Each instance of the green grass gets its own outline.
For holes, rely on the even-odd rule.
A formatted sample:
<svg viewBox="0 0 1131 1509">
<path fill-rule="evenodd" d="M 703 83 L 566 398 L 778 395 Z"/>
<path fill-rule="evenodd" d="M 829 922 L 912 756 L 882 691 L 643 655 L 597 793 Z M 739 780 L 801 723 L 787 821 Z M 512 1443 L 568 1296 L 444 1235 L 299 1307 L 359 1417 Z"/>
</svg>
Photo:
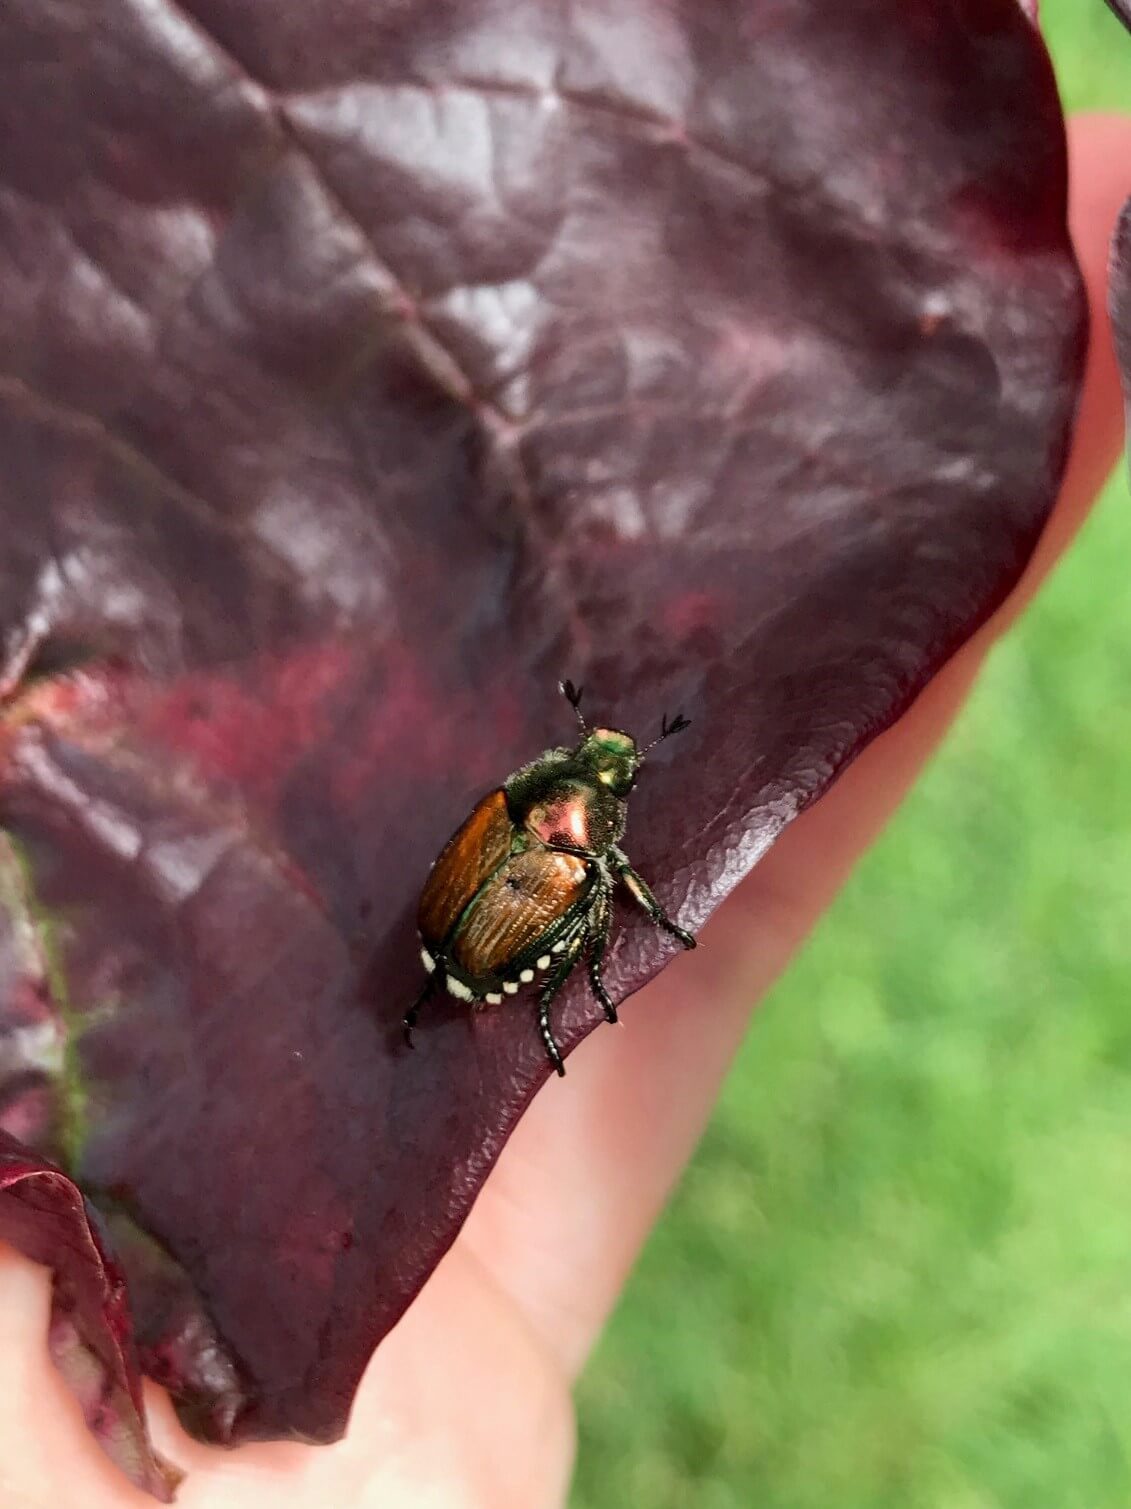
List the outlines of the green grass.
<svg viewBox="0 0 1131 1509">
<path fill-rule="evenodd" d="M 1065 108 L 1069 112 L 1083 110 L 1131 110 L 1131 39 L 1102 0 L 1040 0 L 1042 30 L 1051 51 Z"/>
<path fill-rule="evenodd" d="M 757 1019 L 702 1146 L 648 1248 L 580 1389 L 580 1455 L 572 1509 L 1119 1509 L 1131 1507 L 1131 590 L 1131 499 L 1119 478 L 1032 613 L 994 654 L 974 697 L 928 774 Z M 1043 15 L 1071 107 L 1131 105 L 1131 47 L 1098 0 L 1044 0 Z"/>
</svg>

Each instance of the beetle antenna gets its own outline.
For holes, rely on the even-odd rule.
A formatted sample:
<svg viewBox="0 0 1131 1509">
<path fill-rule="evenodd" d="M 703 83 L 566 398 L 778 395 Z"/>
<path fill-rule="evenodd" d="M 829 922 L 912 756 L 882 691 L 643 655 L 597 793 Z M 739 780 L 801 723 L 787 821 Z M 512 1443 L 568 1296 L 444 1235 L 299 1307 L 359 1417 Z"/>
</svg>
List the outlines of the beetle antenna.
<svg viewBox="0 0 1131 1509">
<path fill-rule="evenodd" d="M 657 745 L 669 737 L 686 729 L 690 726 L 690 721 L 681 712 L 669 723 L 667 715 L 663 716 L 660 735 L 655 739 L 640 752 L 640 758 Z"/>
<path fill-rule="evenodd" d="M 559 689 L 573 708 L 583 735 L 588 735 L 588 729 L 583 715 L 580 710 L 580 702 L 584 688 L 575 686 L 571 680 L 566 679 L 559 682 Z"/>
</svg>

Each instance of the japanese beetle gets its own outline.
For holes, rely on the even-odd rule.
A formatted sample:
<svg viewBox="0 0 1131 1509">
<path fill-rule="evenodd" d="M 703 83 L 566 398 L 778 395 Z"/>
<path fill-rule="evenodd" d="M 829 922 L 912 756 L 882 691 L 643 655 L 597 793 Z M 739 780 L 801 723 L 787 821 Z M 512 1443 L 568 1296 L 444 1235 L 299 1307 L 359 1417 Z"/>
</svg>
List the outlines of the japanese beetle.
<svg viewBox="0 0 1131 1509">
<path fill-rule="evenodd" d="M 618 1017 L 599 972 L 612 920 L 611 898 L 618 879 L 654 922 L 690 949 L 696 940 L 669 918 L 618 844 L 625 832 L 627 801 L 648 748 L 690 725 L 680 714 L 670 724 L 665 716 L 659 738 L 641 752 L 630 734 L 610 728 L 588 728 L 580 709 L 581 692 L 566 680 L 559 687 L 574 709 L 582 737 L 575 748 L 554 747 L 512 774 L 502 786 L 484 797 L 447 843 L 434 864 L 419 903 L 418 922 L 423 962 L 430 975 L 423 991 L 403 1019 L 409 1046 L 420 1009 L 440 982 L 454 996 L 476 1007 L 497 1005 L 544 972 L 538 995 L 538 1023 L 544 1046 L 559 1076 L 566 1072 L 550 1023 L 550 1004 L 587 950 L 590 984 L 610 1023 Z"/>
</svg>

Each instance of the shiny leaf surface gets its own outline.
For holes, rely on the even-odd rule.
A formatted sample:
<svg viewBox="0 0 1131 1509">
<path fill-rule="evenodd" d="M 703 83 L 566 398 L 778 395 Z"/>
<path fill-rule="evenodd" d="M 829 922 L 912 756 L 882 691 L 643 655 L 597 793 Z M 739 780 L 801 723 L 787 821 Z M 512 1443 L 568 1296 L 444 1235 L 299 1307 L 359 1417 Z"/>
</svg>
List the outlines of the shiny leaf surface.
<svg viewBox="0 0 1131 1509">
<path fill-rule="evenodd" d="M 1041 40 L 1014 0 L 725 0 L 721 3 L 376 0 L 192 0 L 184 5 L 15 0 L 0 14 L 0 501 L 4 717 L 0 725 L 0 813 L 19 880 L 1 946 L 4 1127 L 65 1167 L 105 1216 L 129 1284 L 142 1365 L 170 1387 L 189 1426 L 214 1439 L 338 1435 L 364 1362 L 450 1244 L 510 1130 L 549 1070 L 527 1002 L 473 1015 L 452 1000 L 428 1010 L 409 1054 L 398 1023 L 421 985 L 413 914 L 430 861 L 479 795 L 572 726 L 556 680 L 584 680 L 592 714 L 650 738 L 665 711 L 689 714 L 692 729 L 655 753 L 631 805 L 627 850 L 680 922 L 695 929 L 802 808 L 899 712 L 1015 582 L 1056 496 L 1083 361 L 1083 301 L 1066 234 L 1063 126 Z M 618 1000 L 667 962 L 676 946 L 623 907 L 606 972 Z M 602 1018 L 579 980 L 554 1013 L 566 1049 Z"/>
</svg>

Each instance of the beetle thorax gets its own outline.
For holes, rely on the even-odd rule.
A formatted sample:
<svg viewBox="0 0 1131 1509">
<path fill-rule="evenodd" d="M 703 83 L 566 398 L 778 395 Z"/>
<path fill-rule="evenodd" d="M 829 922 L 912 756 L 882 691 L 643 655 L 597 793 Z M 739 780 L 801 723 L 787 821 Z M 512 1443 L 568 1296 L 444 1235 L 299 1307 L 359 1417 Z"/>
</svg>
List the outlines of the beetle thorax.
<svg viewBox="0 0 1131 1509">
<path fill-rule="evenodd" d="M 512 808 L 513 817 L 532 838 L 549 847 L 593 855 L 601 855 L 624 834 L 624 804 L 605 787 L 588 778 L 587 773 L 546 772 L 550 779 L 529 782 L 522 795 L 525 799 L 517 811 Z"/>
<path fill-rule="evenodd" d="M 607 841 L 601 843 L 602 813 L 592 799 L 595 794 L 591 787 L 570 784 L 548 795 L 544 800 L 534 803 L 525 817 L 525 827 L 531 835 L 550 847 L 571 849 L 588 853 L 607 846 Z"/>
</svg>

